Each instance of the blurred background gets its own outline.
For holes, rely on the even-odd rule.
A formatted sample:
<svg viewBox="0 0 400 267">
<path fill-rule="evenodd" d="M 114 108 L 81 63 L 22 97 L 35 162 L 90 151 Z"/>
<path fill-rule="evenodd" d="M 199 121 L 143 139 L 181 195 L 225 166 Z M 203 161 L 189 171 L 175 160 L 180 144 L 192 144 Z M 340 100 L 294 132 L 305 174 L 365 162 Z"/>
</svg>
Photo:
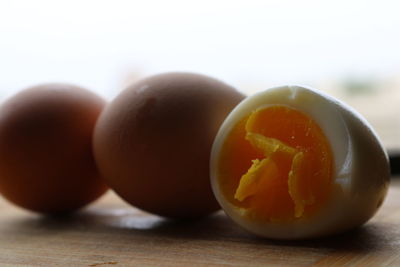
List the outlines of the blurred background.
<svg viewBox="0 0 400 267">
<path fill-rule="evenodd" d="M 396 1 L 319 1 L 297 0 L 259 1 L 210 0 L 196 1 L 100 1 L 0 0 L 0 101 L 28 86 L 48 82 L 66 82 L 84 86 L 96 92 L 110 100 L 129 84 L 145 76 L 168 71 L 187 71 L 198 72 L 218 78 L 249 94 L 271 87 L 286 84 L 298 84 L 311 86 L 327 92 L 348 103 L 365 116 L 376 129 L 387 149 L 400 149 L 400 3 Z"/>
</svg>

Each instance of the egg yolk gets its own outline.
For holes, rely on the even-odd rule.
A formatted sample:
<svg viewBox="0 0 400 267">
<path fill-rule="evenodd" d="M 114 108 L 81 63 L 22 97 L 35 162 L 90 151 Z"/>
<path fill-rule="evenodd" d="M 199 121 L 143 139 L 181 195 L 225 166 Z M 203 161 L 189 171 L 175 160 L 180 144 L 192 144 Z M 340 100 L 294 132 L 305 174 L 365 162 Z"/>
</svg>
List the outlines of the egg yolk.
<svg viewBox="0 0 400 267">
<path fill-rule="evenodd" d="M 302 218 L 310 217 L 318 212 L 329 199 L 332 185 L 333 162 L 331 149 L 328 141 L 320 127 L 311 117 L 300 111 L 284 105 L 279 105 L 258 109 L 238 122 L 227 136 L 223 145 L 218 163 L 220 188 L 225 197 L 234 205 L 243 211 L 243 215 L 262 220 L 274 222 L 287 222 Z"/>
</svg>

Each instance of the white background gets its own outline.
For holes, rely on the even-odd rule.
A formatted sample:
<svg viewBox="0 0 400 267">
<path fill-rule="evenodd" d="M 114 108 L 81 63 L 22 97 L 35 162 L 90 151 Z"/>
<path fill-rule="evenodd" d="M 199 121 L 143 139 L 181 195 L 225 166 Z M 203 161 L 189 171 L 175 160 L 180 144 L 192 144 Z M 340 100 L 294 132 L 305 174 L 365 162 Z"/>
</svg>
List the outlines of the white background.
<svg viewBox="0 0 400 267">
<path fill-rule="evenodd" d="M 46 82 L 70 82 L 89 88 L 110 99 L 131 82 L 144 76 L 167 71 L 192 71 L 214 76 L 249 94 L 272 86 L 297 83 L 315 86 L 341 97 L 347 97 L 339 92 L 343 80 L 379 81 L 375 87 L 384 93 L 387 80 L 391 88 L 379 102 L 366 104 L 370 99 L 363 101 L 346 99 L 371 120 L 383 134 L 391 132 L 392 139 L 400 127 L 400 120 L 386 124 L 384 131 L 380 125 L 382 117 L 399 117 L 396 101 L 400 99 L 392 95 L 399 91 L 396 81 L 400 74 L 400 3 L 396 1 L 323 1 L 319 0 L 235 1 L 218 0 L 188 1 L 169 0 L 165 1 L 52 1 L 48 0 L 26 1 L 0 0 L 0 100 L 28 86 Z"/>
</svg>

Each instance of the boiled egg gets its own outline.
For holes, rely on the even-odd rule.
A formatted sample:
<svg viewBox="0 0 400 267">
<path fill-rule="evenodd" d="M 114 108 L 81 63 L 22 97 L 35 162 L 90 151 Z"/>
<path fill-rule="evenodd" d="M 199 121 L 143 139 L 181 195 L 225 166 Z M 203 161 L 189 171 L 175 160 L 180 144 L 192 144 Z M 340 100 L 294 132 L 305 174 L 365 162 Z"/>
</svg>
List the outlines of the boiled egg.
<svg viewBox="0 0 400 267">
<path fill-rule="evenodd" d="M 388 189 L 390 175 L 387 155 L 377 135 L 369 124 L 361 115 L 345 104 L 319 91 L 309 88 L 297 86 L 284 86 L 266 90 L 245 99 L 230 113 L 220 128 L 213 145 L 210 162 L 210 174 L 213 191 L 218 201 L 226 213 L 238 224 L 249 231 L 261 236 L 274 239 L 303 239 L 319 237 L 338 233 L 361 225 L 370 219 L 382 204 Z"/>
<path fill-rule="evenodd" d="M 95 164 L 92 149 L 92 134 L 97 119 L 105 103 L 103 99 L 91 91 L 74 85 L 56 83 L 58 84 L 44 84 L 28 88 L 7 99 L 0 107 L 0 193 L 8 200 L 18 206 L 36 212 L 48 214 L 57 214 L 75 211 L 98 198 L 106 191 L 107 187 L 101 178 Z"/>
<path fill-rule="evenodd" d="M 156 75 L 141 80 L 122 91 L 103 111 L 96 125 L 93 144 L 96 161 L 102 176 L 109 186 L 122 198 L 135 207 L 151 213 L 170 218 L 189 218 L 205 216 L 221 208 L 211 190 L 209 174 L 209 165 L 211 146 L 221 123 L 230 112 L 245 96 L 226 83 L 207 76 L 193 73 L 176 72 Z"/>
</svg>

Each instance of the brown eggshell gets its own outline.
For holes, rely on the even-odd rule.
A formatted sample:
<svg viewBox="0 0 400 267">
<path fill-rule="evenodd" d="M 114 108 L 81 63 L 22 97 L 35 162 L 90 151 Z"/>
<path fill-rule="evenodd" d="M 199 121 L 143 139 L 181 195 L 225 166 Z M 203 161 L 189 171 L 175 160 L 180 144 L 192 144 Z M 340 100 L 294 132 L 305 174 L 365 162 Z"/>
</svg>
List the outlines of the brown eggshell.
<svg viewBox="0 0 400 267">
<path fill-rule="evenodd" d="M 48 84 L 30 88 L 19 93 L 5 102 L 0 109 L 0 191 L 5 198 L 19 206 L 33 211 L 50 214 L 68 212 L 78 209 L 96 199 L 104 193 L 107 188 L 98 173 L 93 157 L 91 141 L 95 123 L 105 103 L 102 99 L 91 92 L 76 86 L 61 84 Z"/>
<path fill-rule="evenodd" d="M 187 218 L 203 216 L 220 209 L 212 193 L 209 176 L 209 160 L 212 143 L 220 125 L 228 114 L 244 97 L 243 95 L 230 86 L 220 81 L 201 75 L 186 73 L 167 73 L 145 79 L 128 88 L 109 104 L 100 117 L 96 126 L 94 138 L 94 148 L 96 161 L 103 177 L 114 191 L 132 205 L 149 212 L 172 218 Z"/>
</svg>

